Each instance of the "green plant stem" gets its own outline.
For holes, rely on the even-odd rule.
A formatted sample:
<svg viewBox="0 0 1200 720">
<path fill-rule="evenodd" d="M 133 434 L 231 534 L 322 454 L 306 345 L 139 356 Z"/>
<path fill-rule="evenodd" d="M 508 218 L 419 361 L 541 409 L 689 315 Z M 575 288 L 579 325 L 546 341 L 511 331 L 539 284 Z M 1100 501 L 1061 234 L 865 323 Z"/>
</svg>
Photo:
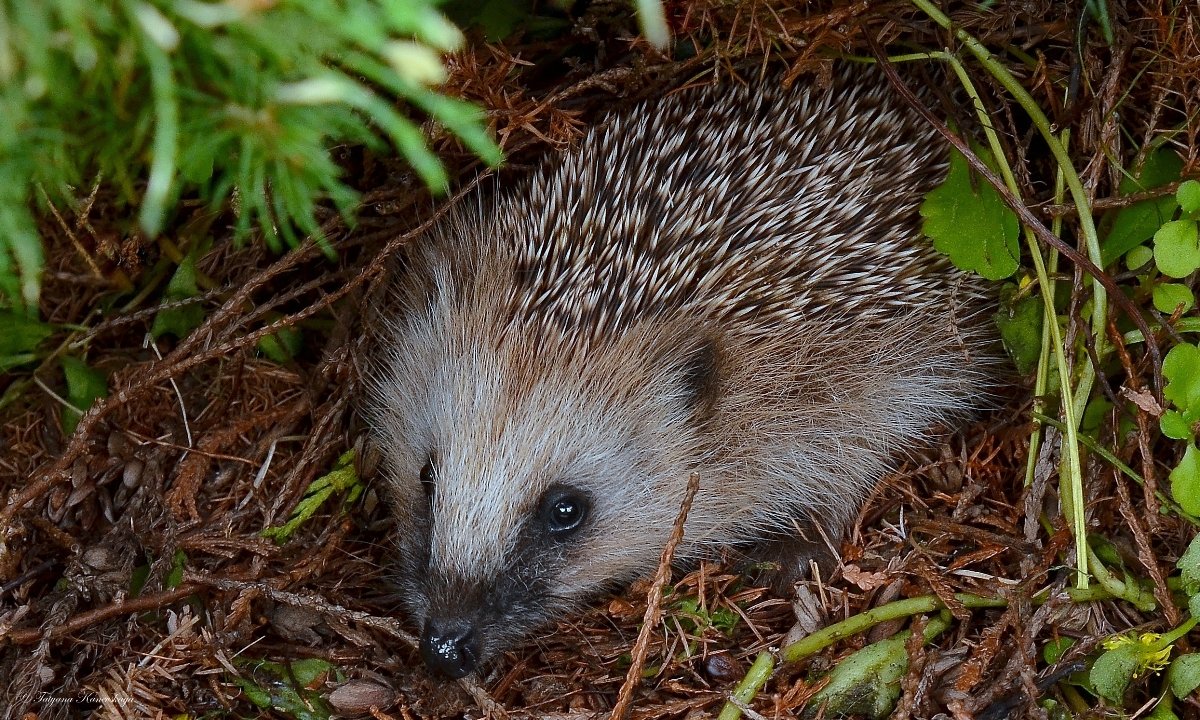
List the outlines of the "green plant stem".
<svg viewBox="0 0 1200 720">
<path fill-rule="evenodd" d="M 1059 389 L 1065 422 L 1063 426 L 1065 435 L 1061 477 L 1064 516 L 1069 519 L 1076 544 L 1077 587 L 1086 587 L 1088 575 L 1086 545 L 1086 517 L 1083 511 L 1084 503 L 1082 464 L 1078 426 L 1084 403 L 1076 403 L 1066 352 L 1055 310 L 1055 285 L 1050 276 L 1057 266 L 1057 253 L 1050 249 L 1053 268 L 1048 268 L 1033 230 L 1025 225 L 1023 233 L 1034 267 L 1043 301 L 1044 315 L 1041 352 L 1039 357 L 1037 398 L 1044 396 L 1048 382 L 1048 358 L 1052 352 L 1058 369 Z M 1015 177 L 1007 161 L 993 122 L 974 84 L 959 59 L 949 52 L 936 51 L 925 53 L 912 53 L 888 57 L 891 62 L 904 62 L 925 59 L 941 60 L 950 66 L 971 100 L 1004 183 L 1015 198 L 1021 196 Z M 1032 432 L 1026 472 L 1026 485 L 1031 483 L 1036 464 L 1037 450 L 1040 440 L 1040 425 Z M 1061 202 L 1066 174 L 1060 164 L 1056 178 L 1056 202 Z M 1062 219 L 1056 217 L 1052 231 L 1057 235 L 1061 230 Z M 1064 143 L 1070 134 L 1064 130 Z M 1089 384 L 1085 394 L 1091 394 Z"/>
<path fill-rule="evenodd" d="M 880 622 L 940 610 L 939 615 L 929 620 L 923 632 L 924 642 L 928 643 L 947 629 L 952 619 L 944 604 L 934 595 L 893 602 L 823 629 L 783 649 L 780 654 L 782 662 L 793 662 L 818 651 L 838 640 L 870 627 Z M 775 657 L 770 651 L 763 651 L 757 657 L 746 675 L 733 691 L 732 696 L 743 705 L 750 703 L 770 677 L 775 667 Z M 954 596 L 966 607 L 1004 607 L 1007 603 L 1002 600 L 960 593 Z M 741 708 L 733 702 L 726 702 L 717 720 L 738 720 L 742 714 Z M 819 636 L 824 639 L 820 645 L 813 644 L 807 653 L 790 656 L 789 651 L 800 646 L 810 647 L 806 641 Z M 907 637 L 909 631 L 905 631 L 900 637 Z M 857 627 L 851 631 L 845 627 Z"/>
<path fill-rule="evenodd" d="M 1043 291 L 1043 302 L 1044 306 L 1041 344 L 1035 380 L 1033 414 L 1043 412 L 1045 408 L 1045 396 L 1049 383 L 1050 356 L 1053 351 L 1056 358 L 1066 351 L 1060 341 L 1056 343 L 1054 338 L 1057 327 L 1057 318 L 1054 301 L 1057 285 L 1052 279 L 1057 271 L 1059 255 L 1057 249 L 1049 247 L 1049 256 L 1046 262 L 1046 274 L 1050 284 L 1048 292 Z M 1027 458 L 1025 486 L 1029 487 L 1033 481 L 1042 438 L 1042 423 L 1035 423 L 1030 438 L 1030 447 Z M 1055 203 L 1061 205 L 1065 191 L 1064 175 L 1060 167 L 1056 171 L 1054 194 Z M 1062 216 L 1057 216 L 1052 220 L 1051 231 L 1055 236 L 1060 236 L 1063 222 Z M 1062 141 L 1065 146 L 1069 141 L 1069 129 L 1062 132 Z M 1045 282 L 1039 276 L 1039 283 Z M 1060 387 L 1064 384 L 1060 381 Z"/>
<path fill-rule="evenodd" d="M 1196 626 L 1200 619 L 1194 617 L 1190 617 L 1180 624 L 1180 626 L 1173 630 L 1163 634 L 1153 646 L 1153 650 L 1160 650 L 1164 649 L 1186 635 Z"/>
<path fill-rule="evenodd" d="M 1092 713 L 1094 709 L 1091 703 L 1084 699 L 1082 695 L 1073 687 L 1064 683 L 1060 683 L 1059 688 L 1066 702 L 1075 713 L 1081 715 L 1088 715 Z"/>
<path fill-rule="evenodd" d="M 1082 589 L 1072 587 L 1066 588 L 1065 592 L 1072 602 L 1079 603 L 1092 602 L 1116 599 L 1119 597 L 1098 584 Z M 1188 598 L 1182 589 L 1182 579 L 1177 576 L 1171 576 L 1166 579 L 1168 588 L 1180 604 L 1186 604 Z M 1035 606 L 1040 606 L 1050 599 L 1050 588 L 1046 588 L 1030 598 Z"/>
<path fill-rule="evenodd" d="M 1065 349 L 1054 309 L 1054 286 L 1034 233 L 1026 226 L 1023 233 L 1037 276 L 1044 307 L 1043 348 L 1047 345 L 1051 348 L 1057 364 L 1066 432 L 1062 478 L 1063 514 L 1070 519 L 1073 534 L 1076 539 L 1076 566 L 1078 571 L 1077 584 L 1086 588 L 1087 576 L 1087 556 L 1084 549 L 1086 533 L 1086 518 L 1084 512 L 1082 465 L 1079 449 L 1078 422 Z M 991 152 L 1006 186 L 1014 197 L 1021 197 L 1019 187 L 1007 161 L 993 122 L 964 66 L 953 55 L 947 55 L 946 59 L 973 103 Z"/>
<path fill-rule="evenodd" d="M 915 5 L 941 26 L 951 31 L 1002 86 L 1006 89 L 1029 116 L 1054 156 L 1075 204 L 1089 257 L 1098 268 L 1102 264 L 1098 237 L 1085 190 L 1066 149 L 1055 135 L 1053 126 L 1034 100 L 1002 63 L 998 62 L 982 43 L 963 30 L 953 28 L 949 18 L 929 0 L 911 0 Z M 1072 439 L 1091 393 L 1097 368 L 1092 367 L 1090 357 L 1084 354 L 1080 364 L 1078 382 L 1071 402 L 1064 396 L 1063 409 L 1068 431 L 1067 451 L 1069 464 L 1078 462 L 1078 443 Z M 1074 506 L 1069 509 L 1065 506 L 1063 511 L 1072 513 L 1077 549 L 1077 587 L 1087 587 L 1087 556 L 1078 546 L 1087 543 L 1081 528 L 1084 510 L 1082 503 L 1082 477 L 1076 485 L 1075 478 L 1069 479 L 1070 492 L 1063 495 L 1064 507 L 1068 501 Z M 1096 278 L 1092 278 L 1093 299 L 1092 326 L 1096 357 L 1102 361 L 1107 352 L 1104 329 L 1107 321 L 1107 295 L 1103 284 Z M 1040 261 L 1040 253 L 1034 253 L 1035 267 Z M 1068 374 L 1063 383 L 1070 383 Z"/>
<path fill-rule="evenodd" d="M 944 610 L 927 623 L 923 633 L 923 639 L 926 644 L 948 629 L 951 623 L 952 617 L 948 611 Z"/>
<path fill-rule="evenodd" d="M 1176 333 L 1200 333 L 1200 318 L 1193 317 L 1179 319 L 1172 327 Z M 1126 344 L 1134 344 L 1146 341 L 1140 330 L 1135 329 L 1124 334 L 1123 338 Z"/>
<path fill-rule="evenodd" d="M 1096 602 L 1115 599 L 1114 595 L 1099 584 L 1095 584 L 1083 589 L 1072 587 L 1066 589 L 1066 592 L 1071 601 L 1075 603 L 1081 603 Z M 1039 598 L 1035 597 L 1035 604 L 1039 604 L 1038 602 Z M 1047 598 L 1040 598 L 1043 604 Z"/>
<path fill-rule="evenodd" d="M 927 624 L 924 636 L 927 643 L 950 626 L 951 618 L 944 603 L 934 594 L 892 602 L 858 614 L 817 631 L 781 649 L 777 654 L 781 663 L 794 663 L 811 656 L 846 638 L 885 622 L 936 611 L 942 611 Z M 1099 587 L 1085 588 L 1070 588 L 1066 591 L 1073 602 L 1090 602 L 1118 597 L 1127 600 L 1143 611 L 1154 610 L 1154 598 L 1135 581 L 1126 583 L 1111 575 L 1089 547 L 1093 567 L 1097 573 Z M 759 653 L 750 669 L 731 693 L 743 705 L 751 702 L 776 668 L 776 654 L 769 651 Z M 963 606 L 970 609 L 999 608 L 1007 607 L 1008 600 L 957 592 L 954 597 Z M 735 703 L 727 702 L 717 720 L 738 720 L 743 713 Z M 1170 643 L 1186 634 L 1196 625 L 1197 619 L 1189 619 L 1178 629 L 1164 636 Z M 1041 605 L 1051 597 L 1047 589 L 1031 598 L 1035 605 Z M 1171 577 L 1169 584 L 1178 586 L 1178 579 Z"/>
<path fill-rule="evenodd" d="M 1155 610 L 1157 606 L 1152 594 L 1148 592 L 1133 578 L 1127 583 L 1119 579 L 1110 572 L 1089 545 L 1088 554 L 1093 574 L 1102 587 L 1115 596 L 1125 600 L 1144 612 L 1149 612 Z"/>
<path fill-rule="evenodd" d="M 818 652 L 842 639 L 863 631 L 880 623 L 945 608 L 944 603 L 934 594 L 892 602 L 875 608 L 824 628 L 807 636 L 780 650 L 781 661 L 788 663 L 795 662 Z M 986 608 L 1007 607 L 1007 601 L 1000 598 L 991 598 L 965 593 L 956 593 L 954 598 L 966 608 Z"/>
<path fill-rule="evenodd" d="M 744 704 L 749 703 L 770 677 L 775 667 L 775 657 L 770 651 L 761 651 L 745 676 L 732 693 L 733 697 Z M 738 706 L 731 702 L 726 702 L 717 720 L 737 720 L 741 717 L 742 711 Z"/>
</svg>

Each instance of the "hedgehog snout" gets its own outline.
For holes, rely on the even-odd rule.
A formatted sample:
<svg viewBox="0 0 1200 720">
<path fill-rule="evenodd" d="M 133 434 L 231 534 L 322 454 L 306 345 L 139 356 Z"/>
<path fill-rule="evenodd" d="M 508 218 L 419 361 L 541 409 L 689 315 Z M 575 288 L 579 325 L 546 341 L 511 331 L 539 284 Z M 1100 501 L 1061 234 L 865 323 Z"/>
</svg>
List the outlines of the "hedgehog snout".
<svg viewBox="0 0 1200 720">
<path fill-rule="evenodd" d="M 489 580 L 448 579 L 433 574 L 419 592 L 423 606 L 417 612 L 416 620 L 421 624 L 420 654 L 426 666 L 432 670 L 455 679 L 468 675 L 487 662 L 499 651 L 507 648 L 545 621 L 545 616 L 538 610 L 545 598 L 544 582 L 527 574 L 529 567 L 515 565 L 505 569 L 500 577 Z"/>
<path fill-rule="evenodd" d="M 480 648 L 479 635 L 473 621 L 459 617 L 430 617 L 425 624 L 421 639 L 420 648 L 422 659 L 429 668 L 453 679 L 459 679 L 473 672 L 477 667 L 480 657 Z"/>
</svg>

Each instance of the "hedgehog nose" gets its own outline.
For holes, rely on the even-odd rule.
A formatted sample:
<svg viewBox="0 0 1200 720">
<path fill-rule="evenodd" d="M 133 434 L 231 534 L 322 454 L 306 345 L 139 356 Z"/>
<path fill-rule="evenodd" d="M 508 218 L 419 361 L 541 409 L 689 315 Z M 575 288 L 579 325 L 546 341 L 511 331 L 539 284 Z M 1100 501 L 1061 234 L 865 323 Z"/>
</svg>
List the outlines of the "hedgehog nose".
<svg viewBox="0 0 1200 720">
<path fill-rule="evenodd" d="M 421 641 L 421 651 L 422 657 L 427 666 L 454 679 L 462 678 L 475 670 L 477 663 L 476 637 L 472 625 L 467 621 L 455 619 L 431 619 L 425 625 Z"/>
</svg>

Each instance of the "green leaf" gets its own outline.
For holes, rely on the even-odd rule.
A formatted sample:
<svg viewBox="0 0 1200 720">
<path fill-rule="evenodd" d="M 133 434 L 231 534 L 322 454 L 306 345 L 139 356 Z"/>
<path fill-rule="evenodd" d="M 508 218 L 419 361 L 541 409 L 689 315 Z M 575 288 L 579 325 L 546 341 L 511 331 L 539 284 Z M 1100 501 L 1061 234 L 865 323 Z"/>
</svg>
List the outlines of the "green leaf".
<svg viewBox="0 0 1200 720">
<path fill-rule="evenodd" d="M 459 137 L 468 148 L 491 166 L 498 166 L 503 160 L 503 153 L 493 139 L 478 124 L 485 115 L 474 106 L 463 101 L 445 97 L 431 92 L 414 91 L 410 93 L 410 98 L 423 109 L 431 114 Z"/>
<path fill-rule="evenodd" d="M 907 632 L 866 646 L 841 661 L 829 675 L 829 683 L 812 698 L 813 707 L 819 707 L 826 702 L 826 715 L 832 717 L 856 714 L 864 714 L 874 718 L 884 718 L 892 709 L 901 692 L 900 682 L 908 668 L 908 657 L 906 648 Z"/>
<path fill-rule="evenodd" d="M 1149 247 L 1145 245 L 1139 245 L 1129 250 L 1125 257 L 1126 266 L 1130 271 L 1137 270 L 1153 260 L 1153 250 Z M 1147 238 L 1152 236 L 1153 230 L 1147 236 Z"/>
<path fill-rule="evenodd" d="M 1135 176 L 1125 176 L 1118 185 L 1119 194 L 1127 195 L 1155 188 L 1179 180 L 1183 166 L 1183 160 L 1175 151 L 1165 148 L 1160 148 L 1147 155 L 1140 169 Z"/>
<path fill-rule="evenodd" d="M 1194 443 L 1189 443 L 1180 464 L 1172 470 L 1168 478 L 1171 485 L 1171 492 L 1176 501 L 1185 512 L 1194 516 L 1200 515 L 1200 452 Z"/>
<path fill-rule="evenodd" d="M 1183 591 L 1189 596 L 1200 596 L 1200 533 L 1193 537 L 1185 551 L 1176 564 L 1181 576 L 1180 580 Z M 1199 617 L 1200 615 L 1193 615 Z"/>
<path fill-rule="evenodd" d="M 688 632 L 700 633 L 709 628 L 714 628 L 726 634 L 730 634 L 737 625 L 741 618 L 740 614 L 728 609 L 715 609 L 703 610 L 697 597 L 690 597 L 679 600 L 673 607 L 672 612 Z"/>
<path fill-rule="evenodd" d="M 1042 653 L 1044 661 L 1048 664 L 1052 665 L 1058 662 L 1070 647 L 1074 645 L 1077 640 L 1067 637 L 1060 637 L 1051 640 L 1044 645 Z"/>
<path fill-rule="evenodd" d="M 135 567 L 131 573 L 130 580 L 130 597 L 138 597 L 149 578 L 150 570 L 150 564 L 144 564 Z"/>
<path fill-rule="evenodd" d="M 986 278 L 996 280 L 1008 277 L 1018 268 L 1019 252 L 1018 241 L 1019 225 L 1016 215 L 1005 205 L 994 188 L 983 182 L 974 182 L 965 158 L 960 153 L 952 152 L 946 180 L 927 195 L 919 210 L 924 219 L 923 232 L 933 240 L 936 249 L 948 256 L 959 269 L 976 272 Z"/>
<path fill-rule="evenodd" d="M 161 231 L 169 208 L 174 204 L 178 184 L 175 179 L 178 155 L 179 113 L 178 86 L 174 77 L 169 53 L 176 47 L 160 47 L 172 40 L 155 42 L 152 21 L 140 23 L 152 42 L 139 42 L 149 71 L 152 92 L 154 124 L 151 162 L 138 222 L 149 237 L 154 237 Z M 135 6 L 139 15 L 145 18 L 158 17 L 169 27 L 169 21 L 152 6 L 143 3 Z M 172 39 L 178 43 L 178 34 Z"/>
<path fill-rule="evenodd" d="M 1001 289 L 1001 309 L 994 316 L 994 320 L 999 330 L 1003 345 L 1021 374 L 1027 374 L 1035 368 L 1041 351 L 1043 306 L 1040 296 L 1030 295 L 1019 300 L 1014 303 L 1012 299 L 1016 292 L 1015 286 L 1007 284 Z"/>
<path fill-rule="evenodd" d="M 198 143 L 196 147 L 189 148 L 187 153 L 182 156 L 180 166 L 180 172 L 184 179 L 197 186 L 202 186 L 209 182 L 214 176 L 214 165 L 215 161 L 214 152 L 218 146 L 213 144 Z"/>
<path fill-rule="evenodd" d="M 1163 274 L 1175 278 L 1183 278 L 1200 268 L 1200 241 L 1197 230 L 1197 222 L 1193 220 L 1179 220 L 1165 223 L 1154 235 L 1154 253 L 1156 264 Z"/>
<path fill-rule="evenodd" d="M 313 658 L 284 663 L 261 661 L 243 661 L 238 664 L 248 668 L 252 677 L 233 676 L 232 680 L 240 687 L 250 701 L 260 708 L 275 710 L 287 717 L 303 720 L 328 720 L 332 715 L 332 710 L 319 692 L 319 687 L 328 678 L 340 679 L 342 675 L 335 666 L 325 660 Z"/>
<path fill-rule="evenodd" d="M 274 334 L 266 336 L 259 340 L 257 347 L 266 357 L 279 364 L 286 364 L 292 360 L 302 347 L 302 335 L 299 330 L 292 328 L 283 328 Z"/>
<path fill-rule="evenodd" d="M 6 355 L 34 351 L 39 344 L 53 333 L 53 327 L 38 320 L 29 318 L 22 314 L 9 311 L 0 311 L 0 355 Z"/>
<path fill-rule="evenodd" d="M 1164 391 L 1164 398 L 1185 412 L 1192 409 L 1200 410 L 1200 346 L 1184 343 L 1171 348 L 1163 362 L 1162 374 L 1167 381 Z"/>
<path fill-rule="evenodd" d="M 1103 646 L 1108 650 L 1095 661 L 1089 674 L 1089 679 L 1096 693 L 1114 704 L 1119 704 L 1130 681 L 1143 675 L 1160 672 L 1167 667 L 1173 646 L 1172 638 L 1156 633 L 1142 633 L 1113 636 L 1104 641 Z"/>
<path fill-rule="evenodd" d="M 177 550 L 173 557 L 171 568 L 167 576 L 165 584 L 168 589 L 173 589 L 179 586 L 183 580 L 184 568 L 187 561 L 187 555 L 181 550 Z"/>
<path fill-rule="evenodd" d="M 1088 535 L 1088 543 L 1096 554 L 1105 564 L 1123 568 L 1124 564 L 1121 553 L 1114 544 L 1103 535 L 1093 533 Z"/>
<path fill-rule="evenodd" d="M 289 665 L 292 675 L 300 686 L 308 688 L 314 685 L 328 675 L 334 672 L 336 666 L 325 660 L 317 658 L 309 658 L 293 661 Z"/>
<path fill-rule="evenodd" d="M 1140 201 L 1117 212 L 1112 225 L 1101 246 L 1102 267 L 1106 267 L 1126 252 L 1152 237 L 1162 224 L 1172 219 L 1178 204 L 1172 196 Z M 1173 151 L 1160 148 L 1147 156 L 1136 176 L 1126 176 L 1119 185 L 1118 192 L 1123 195 L 1129 195 L 1164 185 L 1178 179 L 1183 166 L 1181 158 Z"/>
<path fill-rule="evenodd" d="M 1110 49 L 1114 47 L 1115 43 L 1115 36 L 1106 0 L 1088 0 L 1085 4 L 1089 14 L 1095 22 L 1099 26 L 1106 45 Z"/>
<path fill-rule="evenodd" d="M 7 297 L 12 305 L 31 313 L 36 310 L 41 284 L 41 277 L 44 264 L 44 252 L 34 219 L 27 208 L 28 200 L 24 193 L 19 191 L 7 193 L 0 191 L 0 297 Z M 20 171 L 12 172 L 13 168 L 4 168 L 0 163 L 0 182 L 19 182 L 25 179 Z M 4 155 L 4 143 L 0 140 L 0 156 Z"/>
<path fill-rule="evenodd" d="M 247 680 L 235 677 L 234 680 L 250 702 L 262 709 L 270 709 L 272 705 L 272 697 L 269 691 Z"/>
<path fill-rule="evenodd" d="M 1107 235 L 1101 245 L 1101 254 L 1102 266 L 1106 267 L 1122 255 L 1150 239 L 1163 224 L 1171 220 L 1178 205 L 1172 196 L 1163 197 L 1140 201 L 1118 212 Z"/>
<path fill-rule="evenodd" d="M 1159 283 L 1154 286 L 1152 293 L 1153 304 L 1159 311 L 1169 315 L 1174 313 L 1182 305 L 1182 312 L 1188 312 L 1195 304 L 1195 299 L 1192 290 L 1186 285 L 1175 283 Z"/>
<path fill-rule="evenodd" d="M 1194 435 L 1192 429 L 1193 422 L 1191 422 L 1180 412 L 1176 410 L 1166 410 L 1160 419 L 1160 429 L 1166 437 L 1177 440 L 1190 440 Z"/>
<path fill-rule="evenodd" d="M 0 372 L 36 360 L 37 356 L 36 348 L 55 331 L 52 326 L 28 317 L 23 314 L 9 311 L 0 311 Z"/>
<path fill-rule="evenodd" d="M 1169 697 L 1164 697 L 1156 704 L 1149 714 L 1145 715 L 1145 720 L 1180 720 L 1179 716 L 1174 712 L 1172 699 Z"/>
<path fill-rule="evenodd" d="M 26 311 L 36 309 L 44 258 L 34 213 L 33 188 L 44 188 L 47 196 L 36 200 L 62 207 L 71 206 L 79 189 L 103 177 L 102 193 L 140 219 L 150 234 L 187 219 L 177 211 L 182 197 L 208 217 L 222 213 L 236 190 L 238 209 L 235 236 L 261 235 L 268 244 L 312 233 L 320 207 L 330 204 L 349 216 L 354 193 L 333 153 L 349 145 L 384 149 L 389 141 L 411 159 L 419 174 L 441 188 L 445 178 L 414 117 L 408 91 L 394 88 L 415 70 L 411 62 L 387 63 L 397 52 L 424 59 L 423 77 L 437 76 L 443 64 L 440 53 L 457 51 L 464 41 L 461 32 L 437 11 L 438 0 L 310 0 L 303 2 L 236 3 L 152 0 L 92 3 L 56 0 L 49 2 L 8 3 L 0 14 L 0 238 L 0 305 Z M 386 75 L 385 82 L 374 79 L 355 96 L 335 98 L 319 107 L 285 107 L 276 100 L 276 88 L 343 69 L 342 60 L 355 52 L 373 58 Z M 485 135 L 486 118 L 476 109 L 436 120 L 462 134 L 469 148 Z M 160 322 L 162 328 L 181 326 L 168 317 Z"/>
<path fill-rule="evenodd" d="M 1086 406 L 1083 414 L 1080 419 L 1080 428 L 1089 432 L 1093 432 L 1100 428 L 1111 412 L 1113 404 L 1102 395 L 1097 394 L 1091 398 Z"/>
<path fill-rule="evenodd" d="M 1200 654 L 1190 653 L 1176 658 L 1171 664 L 1168 670 L 1167 677 L 1172 693 L 1178 698 L 1188 698 L 1200 685 Z"/>
<path fill-rule="evenodd" d="M 1194 213 L 1200 210 L 1200 181 L 1194 180 L 1187 180 L 1180 185 L 1176 192 L 1176 199 L 1185 213 Z"/>
<path fill-rule="evenodd" d="M 1089 674 L 1091 684 L 1100 696 L 1115 705 L 1120 705 L 1127 687 L 1142 665 L 1143 648 L 1136 643 L 1128 643 L 1107 651 L 1096 659 Z"/>
<path fill-rule="evenodd" d="M 184 338 L 204 321 L 205 311 L 198 303 L 189 303 L 160 310 L 156 315 L 151 328 L 151 335 L 156 338 L 169 334 L 179 338 Z M 170 301 L 177 302 L 195 297 L 200 294 L 196 279 L 196 270 L 194 253 L 189 253 L 178 266 L 167 286 L 165 296 Z"/>
<path fill-rule="evenodd" d="M 96 400 L 107 395 L 107 380 L 103 373 L 90 367 L 82 360 L 69 356 L 63 356 L 60 360 L 67 384 L 67 400 L 73 407 L 62 408 L 61 420 L 64 436 L 71 436 L 82 416 L 82 411 L 86 412 Z"/>
</svg>

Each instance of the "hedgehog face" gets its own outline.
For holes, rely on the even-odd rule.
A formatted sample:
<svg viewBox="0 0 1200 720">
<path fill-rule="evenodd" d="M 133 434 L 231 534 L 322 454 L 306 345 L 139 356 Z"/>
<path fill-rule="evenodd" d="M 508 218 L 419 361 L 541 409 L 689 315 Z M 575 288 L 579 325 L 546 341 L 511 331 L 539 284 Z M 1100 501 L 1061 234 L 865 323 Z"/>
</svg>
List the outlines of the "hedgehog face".
<svg viewBox="0 0 1200 720">
<path fill-rule="evenodd" d="M 502 341 L 478 332 L 444 332 L 450 321 L 429 343 L 410 332 L 390 366 L 385 405 L 376 415 L 397 510 L 401 564 L 400 583 L 410 611 L 422 629 L 422 655 L 429 666 L 455 678 L 473 671 L 479 663 L 607 588 L 628 581 L 654 567 L 674 517 L 696 443 L 696 391 L 711 382 L 712 352 L 683 349 L 659 330 L 639 331 L 609 348 L 581 354 L 566 352 L 548 363 L 546 355 L 559 350 L 510 330 Z"/>
</svg>

